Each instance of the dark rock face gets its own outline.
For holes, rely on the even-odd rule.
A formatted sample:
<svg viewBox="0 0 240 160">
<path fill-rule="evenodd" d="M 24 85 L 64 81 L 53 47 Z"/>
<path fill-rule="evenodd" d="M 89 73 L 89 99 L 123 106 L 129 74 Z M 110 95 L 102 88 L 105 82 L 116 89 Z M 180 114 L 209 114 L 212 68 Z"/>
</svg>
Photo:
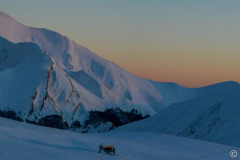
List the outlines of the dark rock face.
<svg viewBox="0 0 240 160">
<path fill-rule="evenodd" d="M 20 121 L 24 121 L 18 116 L 17 116 L 16 112 L 11 110 L 7 111 L 8 110 L 2 110 L 4 111 L 0 110 L 0 117 L 2 117 L 15 120 Z"/>
<path fill-rule="evenodd" d="M 63 118 L 61 116 L 57 115 L 51 115 L 40 119 L 38 123 L 40 125 L 50 127 L 62 129 L 68 129 L 69 127 L 67 123 L 63 121 Z"/>
<path fill-rule="evenodd" d="M 91 124 L 96 124 L 110 122 L 116 127 L 132 122 L 144 119 L 145 118 L 149 117 L 149 115 L 145 116 L 142 116 L 142 114 L 137 112 L 138 111 L 133 109 L 131 112 L 126 112 L 122 110 L 119 108 L 114 108 L 116 109 L 110 108 L 112 109 L 106 109 L 108 110 L 101 112 L 103 111 L 90 111 L 89 114 L 89 121 L 88 119 L 85 123 L 85 126 L 87 126 Z"/>
</svg>

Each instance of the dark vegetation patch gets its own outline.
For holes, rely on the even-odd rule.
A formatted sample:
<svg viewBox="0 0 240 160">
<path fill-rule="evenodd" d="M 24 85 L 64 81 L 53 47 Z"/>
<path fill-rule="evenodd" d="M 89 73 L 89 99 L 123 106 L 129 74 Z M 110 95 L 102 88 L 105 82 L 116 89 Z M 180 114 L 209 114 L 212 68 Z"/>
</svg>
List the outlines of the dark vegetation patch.
<svg viewBox="0 0 240 160">
<path fill-rule="evenodd" d="M 128 123 L 144 119 L 145 118 L 149 117 L 149 115 L 145 116 L 141 116 L 143 115 L 137 111 L 138 110 L 133 109 L 129 112 L 126 112 L 122 110 L 119 108 L 114 108 L 116 109 L 110 108 L 112 109 L 107 109 L 104 111 L 90 111 L 89 114 L 89 121 L 88 119 L 85 123 L 85 126 L 87 126 L 91 124 L 96 124 L 102 122 L 102 123 L 111 122 L 114 126 L 115 127 L 121 126 Z"/>
<path fill-rule="evenodd" d="M 55 128 L 64 129 L 68 129 L 69 127 L 66 121 L 65 123 L 63 119 L 61 116 L 57 115 L 48 115 L 50 116 L 45 116 L 45 117 L 40 119 L 38 123 L 39 125 Z"/>
<path fill-rule="evenodd" d="M 81 128 L 81 125 L 79 121 L 74 121 L 71 125 L 70 129 L 71 128 Z"/>
<path fill-rule="evenodd" d="M 91 126 L 98 127 L 102 124 L 105 124 L 109 122 L 113 125 L 107 130 L 110 130 L 128 123 L 144 119 L 148 117 L 149 117 L 149 115 L 145 116 L 141 116 L 143 115 L 137 111 L 138 110 L 133 109 L 129 112 L 124 111 L 119 108 L 110 108 L 112 109 L 107 109 L 104 111 L 90 111 L 89 114 L 89 119 L 84 122 L 86 123 L 82 125 L 78 120 L 75 121 L 71 124 L 69 124 L 65 121 L 64 120 L 62 116 L 58 115 L 49 115 L 42 118 L 37 121 L 33 120 L 26 119 L 24 120 L 19 117 L 16 113 L 15 111 L 10 111 L 12 110 L 6 111 L 7 110 L 0 111 L 0 117 L 2 117 L 20 121 L 24 121 L 31 124 L 39 125 L 44 126 L 61 129 L 66 130 L 64 129 L 74 128 L 72 129 L 79 128 L 83 128 L 85 132 L 88 132 L 88 127 Z"/>
<path fill-rule="evenodd" d="M 15 111 L 10 110 L 6 111 L 8 110 L 0 110 L 0 117 L 2 117 L 15 120 L 19 121 L 23 121 L 16 113 Z"/>
</svg>

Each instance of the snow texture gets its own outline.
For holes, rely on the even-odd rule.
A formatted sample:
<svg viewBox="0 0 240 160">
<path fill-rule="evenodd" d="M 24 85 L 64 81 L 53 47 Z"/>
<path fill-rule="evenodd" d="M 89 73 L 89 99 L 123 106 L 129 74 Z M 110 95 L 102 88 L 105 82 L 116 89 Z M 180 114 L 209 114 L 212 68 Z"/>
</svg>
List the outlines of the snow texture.
<svg viewBox="0 0 240 160">
<path fill-rule="evenodd" d="M 52 159 L 64 160 L 68 159 L 75 160 L 140 160 L 229 160 L 233 159 L 228 155 L 232 149 L 239 151 L 240 149 L 238 148 L 201 141 L 188 139 L 184 138 L 153 133 L 125 132 L 112 132 L 104 133 L 84 134 L 76 133 L 50 128 L 37 126 L 2 118 L 0 118 L 0 152 L 1 150 L 0 159 L 3 160 L 54 160 Z M 109 155 L 102 153 L 98 153 L 98 147 L 101 143 L 104 145 L 113 145 L 116 149 L 116 155 Z"/>
</svg>

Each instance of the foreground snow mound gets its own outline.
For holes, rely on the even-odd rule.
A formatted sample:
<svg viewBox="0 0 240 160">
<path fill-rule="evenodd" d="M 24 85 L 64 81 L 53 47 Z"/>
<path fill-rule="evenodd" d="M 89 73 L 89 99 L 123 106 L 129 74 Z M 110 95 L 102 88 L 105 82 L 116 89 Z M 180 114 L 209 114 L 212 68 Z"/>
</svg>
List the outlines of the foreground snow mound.
<svg viewBox="0 0 240 160">
<path fill-rule="evenodd" d="M 43 127 L 33 125 L 1 118 L 0 119 L 0 151 L 1 149 L 0 160 L 7 160 L 9 159 L 14 160 L 54 160 L 52 159 L 64 160 L 68 159 L 75 160 L 83 159 L 84 160 L 104 160 L 108 159 L 121 160 L 187 160 L 230 160 L 229 152 L 233 149 L 240 150 L 237 148 L 211 143 L 183 138 L 158 134 L 152 133 L 128 132 L 115 132 L 88 134 L 75 133 L 51 128 Z M 101 143 L 105 145 L 113 144 L 116 149 L 116 155 L 112 156 L 103 153 L 99 154 L 98 151 L 98 147 Z"/>
<path fill-rule="evenodd" d="M 168 107 L 156 115 L 152 117 L 145 120 L 139 121 L 119 128 L 119 130 L 124 131 L 134 131 L 149 132 L 169 134 L 203 140 L 225 144 L 235 146 L 240 146 L 240 129 L 239 125 L 240 117 L 240 92 L 235 92 L 226 95 L 214 96 L 207 98 L 196 99 L 174 104 Z"/>
</svg>

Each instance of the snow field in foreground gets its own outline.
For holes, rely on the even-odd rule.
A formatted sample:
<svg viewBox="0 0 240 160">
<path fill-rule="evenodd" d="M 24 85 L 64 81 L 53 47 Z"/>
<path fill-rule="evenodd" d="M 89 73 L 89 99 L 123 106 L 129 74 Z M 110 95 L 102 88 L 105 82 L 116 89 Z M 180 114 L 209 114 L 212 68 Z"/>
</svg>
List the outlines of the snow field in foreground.
<svg viewBox="0 0 240 160">
<path fill-rule="evenodd" d="M 228 146 L 184 138 L 153 133 L 127 132 L 120 132 L 116 131 L 105 133 L 83 134 L 66 131 L 45 127 L 37 126 L 11 120 L 0 118 L 0 160 L 26 160 L 30 159 L 39 160 L 69 160 L 67 159 L 76 160 L 99 160 L 103 159 L 106 160 L 110 159 L 119 160 L 222 160 L 233 159 L 228 155 L 232 149 L 240 150 L 240 149 Z M 117 155 L 113 156 L 98 153 L 98 147 L 101 143 L 107 145 L 111 144 L 115 146 Z"/>
</svg>

